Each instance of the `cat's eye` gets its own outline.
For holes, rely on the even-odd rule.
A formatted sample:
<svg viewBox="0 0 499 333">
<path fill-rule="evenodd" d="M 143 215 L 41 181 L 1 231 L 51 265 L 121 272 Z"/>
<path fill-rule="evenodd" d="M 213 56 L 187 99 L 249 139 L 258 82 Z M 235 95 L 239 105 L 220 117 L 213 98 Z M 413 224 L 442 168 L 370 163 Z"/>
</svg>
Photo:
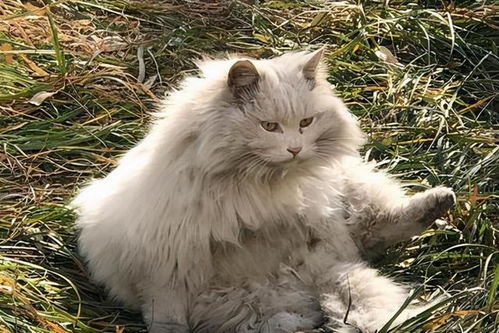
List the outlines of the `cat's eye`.
<svg viewBox="0 0 499 333">
<path fill-rule="evenodd" d="M 310 118 L 305 118 L 301 120 L 299 125 L 300 125 L 301 129 L 302 128 L 309 126 L 312 122 L 314 118 L 312 117 L 308 117 Z"/>
<path fill-rule="evenodd" d="M 278 128 L 278 123 L 274 122 L 263 121 L 259 124 L 261 124 L 262 128 L 266 130 L 267 131 L 272 132 L 277 130 Z"/>
</svg>

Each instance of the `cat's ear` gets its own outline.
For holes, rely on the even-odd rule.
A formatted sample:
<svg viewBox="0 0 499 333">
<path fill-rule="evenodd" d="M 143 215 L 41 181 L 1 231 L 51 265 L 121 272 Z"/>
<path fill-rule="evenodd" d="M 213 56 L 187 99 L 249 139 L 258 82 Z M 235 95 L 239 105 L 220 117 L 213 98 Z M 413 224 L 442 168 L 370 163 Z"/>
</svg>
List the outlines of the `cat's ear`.
<svg viewBox="0 0 499 333">
<path fill-rule="evenodd" d="M 320 61 L 324 53 L 324 47 L 320 49 L 308 55 L 307 54 L 307 59 L 303 67 L 302 71 L 305 78 L 306 79 L 313 82 L 315 81 Z"/>
<path fill-rule="evenodd" d="M 228 76 L 228 85 L 231 90 L 236 97 L 241 97 L 242 94 L 246 92 L 247 93 L 253 91 L 257 86 L 260 76 L 256 68 L 251 61 L 247 60 L 240 60 L 233 64 L 229 71 Z"/>
</svg>

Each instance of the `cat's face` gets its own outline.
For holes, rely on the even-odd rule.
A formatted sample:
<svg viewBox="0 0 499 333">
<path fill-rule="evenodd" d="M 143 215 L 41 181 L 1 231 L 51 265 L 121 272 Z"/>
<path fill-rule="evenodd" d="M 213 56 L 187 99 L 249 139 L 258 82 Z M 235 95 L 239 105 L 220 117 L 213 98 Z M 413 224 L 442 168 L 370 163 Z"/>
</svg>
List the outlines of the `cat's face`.
<svg viewBox="0 0 499 333">
<path fill-rule="evenodd" d="M 279 98 L 281 102 L 267 98 L 255 101 L 246 114 L 246 119 L 241 119 L 246 128 L 240 128 L 247 140 L 248 148 L 258 155 L 270 165 L 295 165 L 313 159 L 328 159 L 334 145 L 335 135 L 340 130 L 335 123 L 336 119 L 335 110 L 337 106 L 334 99 L 328 100 L 315 96 L 312 92 L 301 89 L 301 93 L 291 98 L 291 94 L 296 90 L 296 86 L 282 86 Z M 317 103 L 320 99 L 322 103 Z M 282 103 L 285 99 L 286 103 Z"/>
<path fill-rule="evenodd" d="M 333 132 L 339 132 L 334 123 L 336 118 L 334 113 L 335 99 L 328 102 L 317 103 L 318 98 L 310 92 L 303 91 L 292 99 L 290 95 L 297 88 L 292 85 L 281 87 L 279 101 L 267 98 L 257 99 L 253 105 L 246 107 L 245 116 L 241 118 L 237 127 L 246 140 L 248 149 L 272 166 L 290 166 L 303 163 L 312 159 L 328 159 L 336 139 Z M 285 99 L 286 103 L 282 103 Z"/>
<path fill-rule="evenodd" d="M 363 139 L 355 120 L 351 117 L 343 103 L 331 93 L 329 85 L 318 68 L 321 51 L 311 54 L 293 54 L 265 61 L 241 61 L 232 66 L 227 85 L 231 88 L 240 109 L 224 116 L 225 127 L 229 132 L 225 137 L 232 137 L 230 144 L 233 149 L 237 162 L 249 168 L 277 168 L 282 169 L 305 166 L 310 167 L 327 163 L 340 155 L 355 152 L 359 144 Z"/>
</svg>

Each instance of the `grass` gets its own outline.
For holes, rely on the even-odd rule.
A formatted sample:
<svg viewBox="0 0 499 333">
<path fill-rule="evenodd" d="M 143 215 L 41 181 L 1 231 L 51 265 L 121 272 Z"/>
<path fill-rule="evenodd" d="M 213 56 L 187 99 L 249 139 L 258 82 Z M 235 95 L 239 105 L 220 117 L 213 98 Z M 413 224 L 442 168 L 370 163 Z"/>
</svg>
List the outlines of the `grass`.
<svg viewBox="0 0 499 333">
<path fill-rule="evenodd" d="M 440 227 L 435 226 L 416 239 L 391 249 L 376 265 L 397 280 L 414 285 L 419 292 L 413 297 L 432 298 L 437 292 L 451 297 L 432 313 L 424 313 L 391 332 L 499 332 L 498 282 L 499 162 L 498 129 L 499 111 L 498 5 L 491 1 L 374 1 L 342 2 L 262 1 L 256 5 L 239 2 L 124 0 L 79 0 L 35 1 L 5 0 L 0 3 L 0 332 L 137 332 L 144 329 L 140 317 L 106 301 L 103 291 L 89 282 L 88 275 L 75 251 L 74 215 L 65 206 L 84 181 L 111 171 L 117 158 L 142 137 L 155 104 L 185 75 L 193 73 L 193 61 L 206 53 L 236 52 L 264 58 L 290 50 L 327 45 L 327 60 L 330 70 L 329 79 L 368 133 L 371 142 L 364 148 L 366 159 L 373 159 L 403 180 L 411 192 L 442 183 L 453 188 L 459 201 Z"/>
</svg>

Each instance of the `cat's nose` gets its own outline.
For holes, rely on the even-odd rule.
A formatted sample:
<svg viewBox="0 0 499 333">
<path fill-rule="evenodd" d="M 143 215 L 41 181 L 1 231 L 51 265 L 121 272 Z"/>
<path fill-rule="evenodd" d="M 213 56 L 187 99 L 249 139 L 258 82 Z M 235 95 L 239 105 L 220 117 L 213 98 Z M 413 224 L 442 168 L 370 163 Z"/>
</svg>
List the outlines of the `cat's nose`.
<svg viewBox="0 0 499 333">
<path fill-rule="evenodd" d="M 287 148 L 287 151 L 291 153 L 293 156 L 294 158 L 302 149 L 302 147 L 291 147 Z"/>
</svg>

